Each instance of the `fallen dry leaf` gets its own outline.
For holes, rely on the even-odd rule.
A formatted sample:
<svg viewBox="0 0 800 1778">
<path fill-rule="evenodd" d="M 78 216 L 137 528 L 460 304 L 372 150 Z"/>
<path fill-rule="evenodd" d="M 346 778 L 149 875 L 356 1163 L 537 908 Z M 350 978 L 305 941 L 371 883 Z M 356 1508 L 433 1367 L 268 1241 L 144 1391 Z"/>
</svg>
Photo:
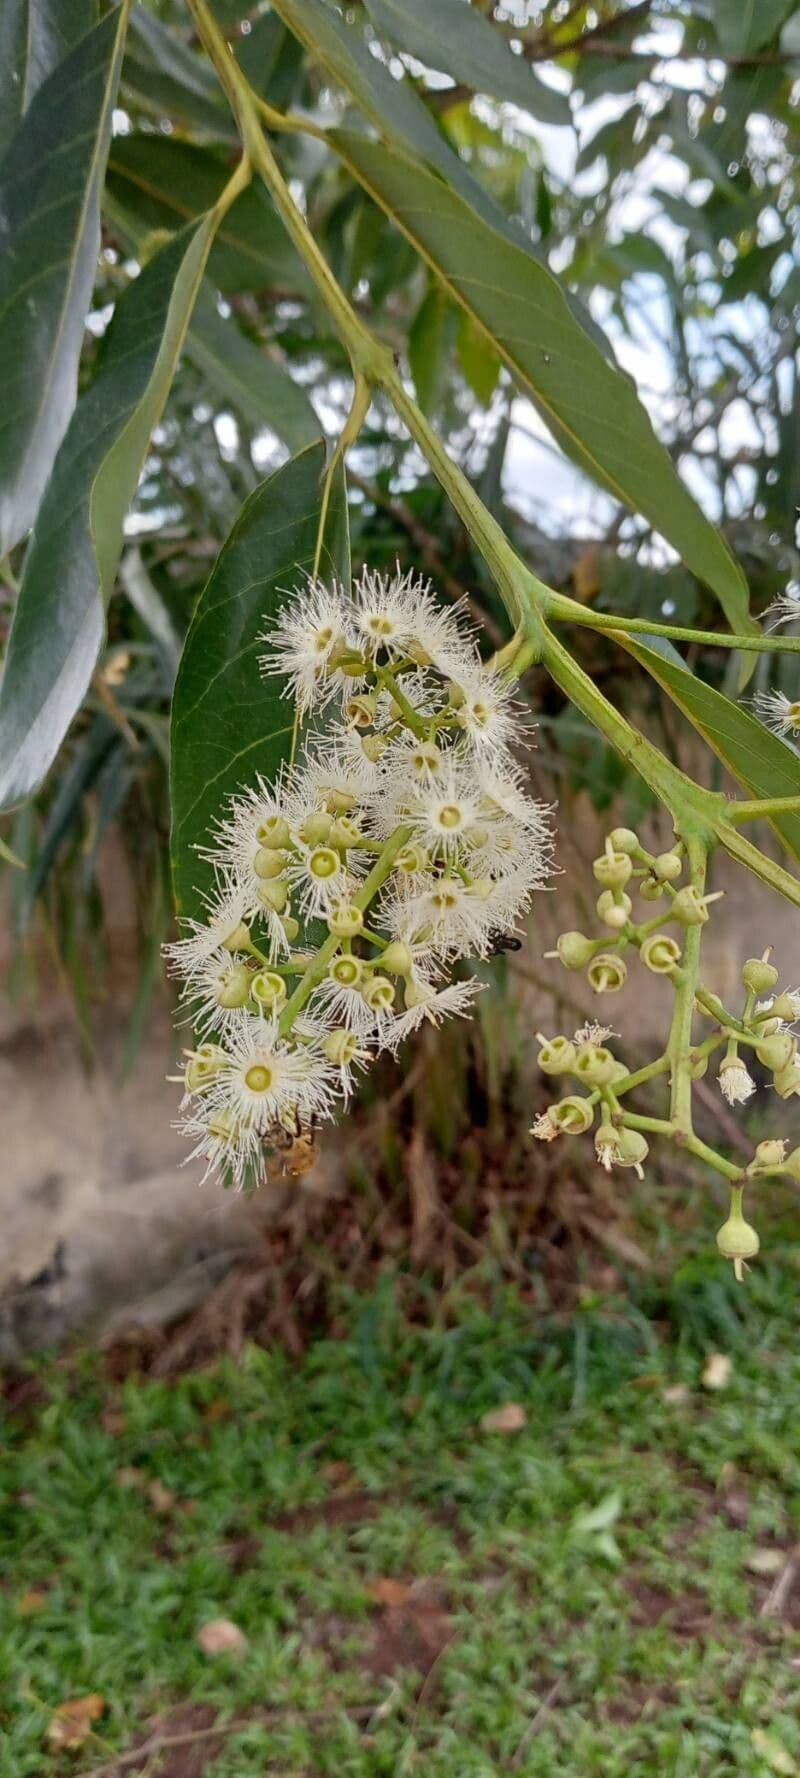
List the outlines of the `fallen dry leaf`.
<svg viewBox="0 0 800 1778">
<path fill-rule="evenodd" d="M 761 1576 L 774 1576 L 782 1570 L 786 1562 L 786 1552 L 772 1547 L 757 1548 L 750 1552 L 746 1559 L 745 1565 L 749 1571 Z"/>
<path fill-rule="evenodd" d="M 147 1483 L 147 1496 L 154 1511 L 159 1514 L 164 1514 L 169 1512 L 174 1508 L 177 1498 L 176 1494 L 162 1483 L 157 1477 Z"/>
<path fill-rule="evenodd" d="M 680 1383 L 665 1387 L 662 1391 L 662 1400 L 669 1405 L 683 1405 L 690 1400 L 690 1391 L 687 1385 Z"/>
<path fill-rule="evenodd" d="M 388 1608 L 399 1608 L 404 1606 L 410 1598 L 412 1593 L 412 1588 L 409 1584 L 391 1577 L 379 1577 L 367 1585 L 366 1589 L 369 1596 L 379 1604 Z"/>
<path fill-rule="evenodd" d="M 715 1391 L 724 1389 L 730 1381 L 733 1367 L 731 1358 L 727 1355 L 722 1353 L 713 1353 L 708 1358 L 704 1366 L 701 1379 L 704 1387 L 708 1390 Z"/>
<path fill-rule="evenodd" d="M 196 1639 L 203 1653 L 209 1656 L 227 1654 L 242 1656 L 249 1646 L 247 1638 L 240 1628 L 231 1620 L 221 1618 L 215 1620 L 211 1620 L 204 1624 L 197 1633 Z"/>
<path fill-rule="evenodd" d="M 527 1424 L 527 1414 L 525 1408 L 518 1402 L 509 1402 L 498 1408 L 485 1413 L 480 1422 L 481 1431 L 492 1433 L 509 1433 L 521 1430 Z"/>
<path fill-rule="evenodd" d="M 125 1432 L 128 1424 L 126 1415 L 122 1409 L 107 1405 L 102 1411 L 100 1417 L 100 1422 L 103 1430 L 111 1436 L 118 1436 Z"/>
<path fill-rule="evenodd" d="M 50 1720 L 47 1731 L 47 1740 L 53 1749 L 76 1749 L 82 1746 L 90 1734 L 92 1724 L 105 1714 L 106 1700 L 101 1694 L 94 1693 L 68 1700 L 59 1705 Z"/>
<path fill-rule="evenodd" d="M 119 1467 L 115 1472 L 114 1479 L 117 1486 L 124 1488 L 129 1488 L 144 1492 L 147 1486 L 147 1478 L 143 1471 L 130 1465 Z"/>
<path fill-rule="evenodd" d="M 17 1615 L 25 1617 L 33 1615 L 44 1608 L 48 1600 L 48 1591 L 43 1588 L 32 1588 L 21 1596 L 17 1601 L 15 1607 Z"/>
</svg>

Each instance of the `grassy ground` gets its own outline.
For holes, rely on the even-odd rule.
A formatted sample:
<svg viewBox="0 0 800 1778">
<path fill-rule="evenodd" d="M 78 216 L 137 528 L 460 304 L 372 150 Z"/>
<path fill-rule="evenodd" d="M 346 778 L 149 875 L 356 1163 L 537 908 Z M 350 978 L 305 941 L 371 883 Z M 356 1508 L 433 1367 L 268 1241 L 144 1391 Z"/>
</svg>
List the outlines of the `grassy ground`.
<svg viewBox="0 0 800 1778">
<path fill-rule="evenodd" d="M 46 1778 L 87 1771 L 164 1778 L 405 1778 L 492 1778 L 496 1774 L 687 1778 L 800 1772 L 800 1582 L 791 1590 L 800 1493 L 800 1395 L 794 1254 L 786 1252 L 739 1293 L 714 1261 L 686 1265 L 670 1285 L 629 1298 L 590 1297 L 571 1321 L 538 1317 L 506 1291 L 463 1304 L 446 1327 L 413 1330 L 398 1319 L 390 1288 L 349 1305 L 347 1336 L 316 1343 L 301 1363 L 261 1350 L 175 1382 L 111 1382 L 96 1359 L 45 1364 L 11 1396 L 3 1471 L 3 1548 L 14 1552 L 0 1589 L 1 1778 Z M 90 1693 L 105 1702 L 79 1749 L 57 1751 L 48 1739 L 57 1705 Z M 218 1619 L 232 1620 L 247 1642 L 237 1653 L 206 1654 L 197 1634 Z M 728 1386 L 712 1391 L 701 1379 L 712 1351 L 732 1359 Z M 483 1417 L 510 1402 L 525 1412 L 518 1430 L 487 1430 Z M 124 1765 L 113 1755 L 151 1739 L 151 1752 Z"/>
</svg>

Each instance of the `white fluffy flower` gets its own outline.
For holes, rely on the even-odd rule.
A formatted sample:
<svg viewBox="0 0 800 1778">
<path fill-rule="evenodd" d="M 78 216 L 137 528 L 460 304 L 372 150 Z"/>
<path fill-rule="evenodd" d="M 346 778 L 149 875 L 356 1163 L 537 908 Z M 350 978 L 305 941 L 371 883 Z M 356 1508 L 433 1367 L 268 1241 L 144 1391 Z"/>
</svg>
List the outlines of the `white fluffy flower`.
<svg viewBox="0 0 800 1778">
<path fill-rule="evenodd" d="M 333 1098 L 331 1069 L 315 1045 L 299 1045 L 279 1036 L 277 1025 L 264 1019 L 245 1017 L 234 1037 L 227 1043 L 228 1065 L 217 1074 L 206 1096 L 212 1112 L 230 1112 L 237 1126 L 256 1130 L 261 1137 L 277 1124 L 286 1124 L 288 1119 L 306 1123 L 313 1118 L 329 1115 Z"/>
<path fill-rule="evenodd" d="M 398 567 L 394 576 L 364 569 L 354 589 L 355 626 L 363 647 L 373 655 L 383 648 L 395 656 L 410 653 L 423 664 L 433 663 L 449 678 L 455 673 L 468 672 L 477 658 L 474 648 L 462 635 L 455 615 L 439 606 L 427 581 L 410 571 L 403 576 Z"/>
<path fill-rule="evenodd" d="M 458 681 L 462 699 L 455 713 L 457 723 L 478 753 L 483 754 L 488 758 L 502 758 L 513 744 L 519 745 L 522 738 L 521 710 L 508 684 L 488 668 L 483 668 Z"/>
<path fill-rule="evenodd" d="M 795 581 L 789 583 L 786 588 L 766 609 L 763 614 L 765 627 L 768 632 L 787 623 L 800 622 L 800 583 Z"/>
<path fill-rule="evenodd" d="M 187 1165 L 196 1160 L 205 1161 L 205 1168 L 199 1183 L 204 1184 L 209 1177 L 217 1177 L 241 1190 L 249 1175 L 256 1178 L 261 1156 L 261 1138 L 253 1125 L 237 1122 L 232 1114 L 205 1104 L 174 1126 L 194 1145 L 181 1165 Z"/>
<path fill-rule="evenodd" d="M 164 947 L 170 973 L 189 981 L 200 974 L 209 960 L 221 949 L 235 951 L 246 947 L 249 936 L 246 924 L 247 898 L 242 885 L 228 878 L 222 878 L 215 895 L 205 897 L 206 915 L 205 920 L 184 919 L 179 922 L 187 935 Z"/>
<path fill-rule="evenodd" d="M 325 704 L 340 689 L 343 682 L 334 665 L 334 657 L 339 650 L 350 645 L 348 634 L 349 606 L 342 588 L 336 585 L 329 587 L 318 580 L 310 579 L 307 586 L 291 593 L 279 616 L 277 623 L 259 637 L 259 641 L 269 644 L 269 652 L 259 659 L 264 676 L 282 676 L 287 680 L 286 695 L 291 695 L 301 716 L 316 703 Z"/>
<path fill-rule="evenodd" d="M 306 919 L 325 918 L 340 901 L 350 901 L 357 886 L 357 880 L 352 869 L 353 857 L 347 865 L 342 854 L 336 848 L 323 842 L 318 845 L 298 844 L 287 866 L 285 875 L 292 897 L 296 897 L 300 910 Z M 363 860 L 355 853 L 355 866 L 363 870 Z"/>
<path fill-rule="evenodd" d="M 406 998 L 413 997 L 413 1004 L 407 1005 L 405 1010 L 394 1017 L 385 1030 L 384 1045 L 394 1053 L 405 1038 L 426 1022 L 437 1028 L 446 1019 L 453 1016 L 468 1016 L 475 998 L 485 985 L 476 980 L 452 983 L 442 989 L 437 989 L 433 983 L 413 977 L 406 990 Z"/>
<path fill-rule="evenodd" d="M 442 958 L 474 955 L 485 956 L 495 923 L 495 915 L 488 906 L 486 897 L 456 876 L 437 877 L 427 873 L 413 880 L 408 894 L 393 889 L 386 898 L 381 910 L 381 920 L 393 935 L 404 940 L 428 940 L 433 954 Z"/>
<path fill-rule="evenodd" d="M 800 739 L 800 698 L 791 701 L 784 693 L 778 691 L 757 692 L 752 699 L 752 707 L 765 726 L 778 735 L 793 741 Z"/>
<path fill-rule="evenodd" d="M 729 1057 L 722 1061 L 718 1076 L 718 1083 L 722 1094 L 729 1105 L 745 1104 L 755 1092 L 755 1084 L 745 1064 L 737 1057 Z"/>
<path fill-rule="evenodd" d="M 386 836 L 400 824 L 410 826 L 416 839 L 435 857 L 448 858 L 462 851 L 479 824 L 479 799 L 471 776 L 450 755 L 429 782 L 395 783 L 390 779 L 385 800 L 375 809 L 376 830 Z"/>
</svg>

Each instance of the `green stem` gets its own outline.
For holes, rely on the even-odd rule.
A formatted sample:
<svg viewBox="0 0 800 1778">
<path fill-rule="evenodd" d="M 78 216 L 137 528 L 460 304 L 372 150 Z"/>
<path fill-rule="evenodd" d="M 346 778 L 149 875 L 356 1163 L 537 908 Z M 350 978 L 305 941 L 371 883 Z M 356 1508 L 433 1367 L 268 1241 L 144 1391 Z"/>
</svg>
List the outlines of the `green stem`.
<svg viewBox="0 0 800 1778">
<path fill-rule="evenodd" d="M 356 442 L 369 409 L 371 398 L 371 386 L 360 373 L 356 373 L 353 395 L 350 410 L 325 471 L 312 576 L 316 580 L 319 570 L 324 540 L 325 527 L 333 481 L 337 467 L 352 444 Z"/>
<path fill-rule="evenodd" d="M 671 1075 L 670 1116 L 677 1129 L 687 1136 L 692 1135 L 692 1077 L 691 1073 L 692 1029 L 703 926 L 697 925 L 686 928 L 679 981 L 676 988 L 673 1014 L 667 1048 Z M 704 891 L 709 847 L 696 836 L 686 836 L 690 881 L 701 897 Z"/>
<path fill-rule="evenodd" d="M 628 633 L 656 634 L 677 641 L 682 641 L 745 651 L 785 653 L 800 653 L 800 638 L 768 635 L 722 633 L 660 623 L 643 618 L 627 618 L 616 614 L 594 611 L 567 596 L 553 592 L 549 602 L 549 614 L 552 620 L 578 623 L 583 626 L 606 631 L 622 630 Z"/>
<path fill-rule="evenodd" d="M 398 684 L 395 675 L 389 667 L 378 668 L 377 675 L 378 685 L 388 691 L 397 707 L 402 713 L 406 725 L 417 738 L 425 738 L 428 726 L 427 720 L 421 718 Z"/>
<path fill-rule="evenodd" d="M 727 820 L 736 823 L 764 818 L 768 819 L 786 814 L 800 813 L 800 795 L 778 798 L 747 800 L 738 801 L 730 804 L 726 813 Z"/>
<path fill-rule="evenodd" d="M 340 945 L 339 937 L 332 933 L 319 949 L 287 1003 L 278 1023 L 281 1036 L 289 1033 L 296 1017 L 325 976 L 328 966 Z M 386 880 L 398 855 L 408 843 L 412 830 L 408 827 L 396 829 L 383 848 L 381 854 L 357 894 L 352 898 L 355 905 L 363 912 Z"/>
<path fill-rule="evenodd" d="M 669 1057 L 665 1054 L 653 1062 L 632 1073 L 623 1081 L 615 1084 L 614 1090 L 616 1095 L 620 1096 L 629 1092 L 668 1071 L 670 1064 Z"/>
<path fill-rule="evenodd" d="M 639 1131 L 658 1134 L 668 1137 L 674 1135 L 674 1124 L 668 1120 L 625 1111 L 623 1115 L 625 1126 Z"/>
<path fill-rule="evenodd" d="M 729 1180 L 736 1181 L 742 1179 L 745 1175 L 744 1169 L 729 1161 L 711 1148 L 695 1135 L 691 1134 L 681 1145 L 697 1158 L 702 1160 Z"/>
</svg>

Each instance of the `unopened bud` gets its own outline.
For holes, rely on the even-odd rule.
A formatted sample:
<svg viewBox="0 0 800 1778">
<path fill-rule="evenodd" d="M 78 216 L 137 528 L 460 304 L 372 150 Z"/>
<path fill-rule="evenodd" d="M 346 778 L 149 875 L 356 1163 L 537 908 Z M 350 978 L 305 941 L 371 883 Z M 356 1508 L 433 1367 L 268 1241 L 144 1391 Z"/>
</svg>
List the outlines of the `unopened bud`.
<svg viewBox="0 0 800 1778">
<path fill-rule="evenodd" d="M 786 1067 L 776 1072 L 773 1078 L 774 1089 L 783 1100 L 800 1093 L 800 1060 L 795 1056 Z"/>
<path fill-rule="evenodd" d="M 324 844 L 327 840 L 333 825 L 333 817 L 327 811 L 318 811 L 308 816 L 299 829 L 300 836 L 305 843 L 312 847 Z"/>
<path fill-rule="evenodd" d="M 760 1243 L 756 1230 L 746 1222 L 742 1210 L 743 1186 L 732 1186 L 731 1193 L 729 1218 L 717 1233 L 717 1246 L 721 1254 L 734 1262 L 735 1275 L 739 1281 L 742 1277 L 742 1262 L 755 1257 L 759 1251 Z"/>
<path fill-rule="evenodd" d="M 635 1168 L 641 1177 L 641 1167 L 649 1152 L 649 1146 L 645 1137 L 641 1132 L 627 1128 L 622 1128 L 619 1133 L 617 1152 L 615 1159 L 617 1165 Z"/>
<path fill-rule="evenodd" d="M 761 1064 L 775 1074 L 787 1068 L 794 1058 L 797 1050 L 796 1040 L 788 1033 L 777 1033 L 767 1037 L 757 1045 L 756 1054 Z"/>
<path fill-rule="evenodd" d="M 254 862 L 255 873 L 262 881 L 271 880 L 280 877 L 286 864 L 287 854 L 281 850 L 262 847 L 257 852 Z"/>
<path fill-rule="evenodd" d="M 791 993 L 782 993 L 775 998 L 768 1010 L 770 1020 L 794 1023 L 798 1018 L 798 1005 L 796 996 Z M 767 1030 L 766 1020 L 763 1025 L 759 1019 L 760 1029 Z"/>
<path fill-rule="evenodd" d="M 650 903 L 658 901 L 664 895 L 664 885 L 650 875 L 642 879 L 639 885 L 639 893 L 643 900 Z"/>
<path fill-rule="evenodd" d="M 639 850 L 640 844 L 638 836 L 632 829 L 624 827 L 617 827 L 611 831 L 609 837 L 611 844 L 615 851 L 633 855 Z"/>
<path fill-rule="evenodd" d="M 327 811 L 335 817 L 348 814 L 357 805 L 357 798 L 352 793 L 336 788 L 330 788 L 325 791 L 325 803 Z"/>
<path fill-rule="evenodd" d="M 600 953 L 593 958 L 587 970 L 587 978 L 595 993 L 616 992 L 623 987 L 627 977 L 627 966 L 623 958 L 613 953 Z"/>
<path fill-rule="evenodd" d="M 557 1036 L 549 1041 L 537 1034 L 542 1045 L 538 1058 L 538 1063 L 543 1072 L 553 1075 L 572 1071 L 576 1057 L 576 1049 L 574 1044 L 564 1036 Z"/>
<path fill-rule="evenodd" d="M 645 966 L 655 973 L 671 974 L 681 960 L 681 948 L 673 938 L 665 934 L 653 933 L 643 941 L 640 950 L 640 957 Z"/>
<path fill-rule="evenodd" d="M 683 863 L 680 853 L 674 850 L 670 850 L 656 856 L 653 862 L 652 869 L 654 875 L 660 882 L 673 882 L 682 875 Z"/>
<path fill-rule="evenodd" d="M 689 1071 L 692 1080 L 699 1080 L 705 1077 L 709 1066 L 709 1054 L 704 1054 L 693 1053 L 690 1057 Z"/>
<path fill-rule="evenodd" d="M 594 942 L 578 931 L 569 931 L 559 935 L 556 952 L 547 955 L 557 955 L 564 966 L 571 970 L 584 969 L 594 956 L 595 946 Z"/>
<path fill-rule="evenodd" d="M 294 944 L 300 933 L 300 924 L 291 914 L 287 913 L 281 916 L 281 922 L 286 938 L 290 945 Z"/>
<path fill-rule="evenodd" d="M 409 975 L 413 967 L 413 959 L 411 948 L 404 942 L 396 940 L 391 942 L 381 954 L 380 959 L 381 969 L 395 975 L 405 977 Z"/>
<path fill-rule="evenodd" d="M 361 831 L 356 822 L 350 819 L 346 815 L 335 819 L 328 836 L 329 845 L 340 851 L 346 850 L 363 838 Z"/>
<path fill-rule="evenodd" d="M 244 963 L 233 963 L 218 979 L 215 990 L 215 998 L 219 1006 L 227 1010 L 237 1009 L 244 1006 L 249 996 L 252 977 L 250 971 Z"/>
<path fill-rule="evenodd" d="M 760 959 L 747 959 L 742 968 L 741 977 L 743 984 L 749 991 L 758 995 L 769 993 L 777 983 L 779 974 L 778 970 L 765 957 Z"/>
<path fill-rule="evenodd" d="M 378 762 L 389 744 L 385 737 L 377 734 L 361 736 L 361 748 L 366 758 L 374 765 Z"/>
<path fill-rule="evenodd" d="M 289 897 L 288 887 L 285 881 L 277 879 L 260 882 L 258 890 L 258 899 L 263 906 L 270 909 L 280 915 L 286 908 Z"/>
</svg>

